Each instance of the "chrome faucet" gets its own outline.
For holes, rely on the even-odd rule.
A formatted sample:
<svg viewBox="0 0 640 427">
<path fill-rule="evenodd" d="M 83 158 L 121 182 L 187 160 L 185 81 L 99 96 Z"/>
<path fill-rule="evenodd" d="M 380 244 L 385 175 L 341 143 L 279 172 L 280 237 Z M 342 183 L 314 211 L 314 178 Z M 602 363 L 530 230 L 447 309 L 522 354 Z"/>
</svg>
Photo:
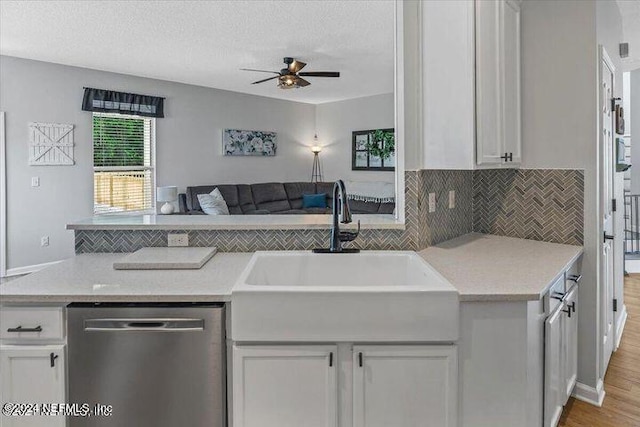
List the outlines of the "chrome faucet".
<svg viewBox="0 0 640 427">
<path fill-rule="evenodd" d="M 360 221 L 358 221 L 358 228 L 356 232 L 341 231 L 339 223 L 347 224 L 352 222 L 352 219 L 345 186 L 343 180 L 339 180 L 335 182 L 333 189 L 332 225 L 330 247 L 328 248 L 318 248 L 313 250 L 314 253 L 358 253 L 359 249 L 342 247 L 342 242 L 346 242 L 353 241 L 358 235 L 360 231 Z"/>
</svg>

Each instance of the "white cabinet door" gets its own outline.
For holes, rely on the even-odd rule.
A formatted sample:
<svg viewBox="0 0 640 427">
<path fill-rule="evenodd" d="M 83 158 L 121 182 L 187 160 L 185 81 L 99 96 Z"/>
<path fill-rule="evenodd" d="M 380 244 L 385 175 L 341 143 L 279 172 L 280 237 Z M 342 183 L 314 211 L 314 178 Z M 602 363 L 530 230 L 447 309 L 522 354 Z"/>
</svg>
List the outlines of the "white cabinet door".
<svg viewBox="0 0 640 427">
<path fill-rule="evenodd" d="M 513 0 L 506 0 L 500 3 L 501 37 L 500 35 L 502 60 L 501 61 L 502 71 L 501 81 L 503 89 L 502 94 L 503 101 L 502 106 L 503 151 L 508 154 L 509 161 L 505 165 L 512 165 L 521 163 L 521 135 L 520 60 L 520 3 Z"/>
<path fill-rule="evenodd" d="M 508 167 L 517 166 L 521 161 L 520 78 L 520 2 L 516 0 L 476 0 L 475 5 L 476 57 L 476 161 L 478 165 L 492 165 Z"/>
<path fill-rule="evenodd" d="M 453 427 L 457 425 L 457 352 L 455 346 L 353 346 L 353 409 L 354 427 Z"/>
<path fill-rule="evenodd" d="M 332 427 L 337 425 L 337 394 L 336 365 L 337 347 L 332 345 L 268 346 L 249 346 L 233 345 L 233 413 L 234 427 Z"/>
<path fill-rule="evenodd" d="M 15 403 L 65 403 L 65 353 L 63 345 L 48 345 L 18 346 L 2 345 L 0 349 L 1 394 L 0 401 L 4 404 L 8 402 Z M 4 427 L 47 427 L 66 426 L 65 416 L 26 416 L 22 417 L 2 416 L 0 424 Z"/>
<path fill-rule="evenodd" d="M 544 427 L 555 427 L 559 420 L 562 412 L 564 391 L 565 384 L 563 379 L 562 348 L 562 317 L 566 314 L 562 311 L 566 308 L 562 303 L 545 322 L 545 351 L 544 394 Z"/>
<path fill-rule="evenodd" d="M 566 310 L 563 314 L 562 319 L 562 342 L 563 356 L 562 354 L 564 388 L 562 398 L 562 403 L 565 404 L 571 395 L 577 379 L 577 357 L 578 353 L 577 346 L 578 324 L 578 287 L 574 285 L 566 296 Z"/>
</svg>

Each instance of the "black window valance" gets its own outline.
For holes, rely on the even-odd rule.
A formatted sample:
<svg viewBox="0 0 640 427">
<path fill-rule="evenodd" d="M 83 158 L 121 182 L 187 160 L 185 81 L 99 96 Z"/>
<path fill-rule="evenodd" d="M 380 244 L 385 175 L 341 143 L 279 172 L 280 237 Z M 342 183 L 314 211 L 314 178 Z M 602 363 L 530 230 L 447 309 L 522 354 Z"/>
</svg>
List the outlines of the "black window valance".
<svg viewBox="0 0 640 427">
<path fill-rule="evenodd" d="M 82 110 L 86 111 L 128 114 L 150 117 L 164 118 L 163 108 L 164 98 L 144 95 L 91 88 L 84 88 L 84 95 L 83 99 Z"/>
</svg>

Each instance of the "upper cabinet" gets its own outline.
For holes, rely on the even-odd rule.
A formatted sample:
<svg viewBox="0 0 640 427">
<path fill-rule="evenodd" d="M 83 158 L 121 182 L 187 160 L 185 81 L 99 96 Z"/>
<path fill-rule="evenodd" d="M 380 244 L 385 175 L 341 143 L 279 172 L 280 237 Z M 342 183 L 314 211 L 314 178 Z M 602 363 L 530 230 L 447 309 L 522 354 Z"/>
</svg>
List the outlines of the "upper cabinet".
<svg viewBox="0 0 640 427">
<path fill-rule="evenodd" d="M 476 160 L 478 165 L 492 165 L 517 166 L 521 161 L 520 63 L 520 2 L 512 0 L 475 0 L 476 88 Z"/>
<path fill-rule="evenodd" d="M 427 169 L 462 169 L 518 167 L 521 162 L 520 35 L 520 0 L 471 0 L 454 2 L 442 0 L 419 3 L 420 106 L 422 145 L 422 166 Z"/>
</svg>

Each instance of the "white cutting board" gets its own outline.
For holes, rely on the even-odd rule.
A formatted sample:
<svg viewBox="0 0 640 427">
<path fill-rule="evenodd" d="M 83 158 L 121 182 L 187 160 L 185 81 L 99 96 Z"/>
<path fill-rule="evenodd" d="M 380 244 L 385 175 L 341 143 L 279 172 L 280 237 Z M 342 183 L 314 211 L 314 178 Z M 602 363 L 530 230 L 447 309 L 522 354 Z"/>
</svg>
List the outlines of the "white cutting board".
<svg viewBox="0 0 640 427">
<path fill-rule="evenodd" d="M 174 269 L 199 269 L 217 252 L 217 248 L 213 247 L 150 247 L 140 249 L 123 257 L 119 260 L 113 263 L 113 268 L 117 270 L 151 270 Z"/>
</svg>

